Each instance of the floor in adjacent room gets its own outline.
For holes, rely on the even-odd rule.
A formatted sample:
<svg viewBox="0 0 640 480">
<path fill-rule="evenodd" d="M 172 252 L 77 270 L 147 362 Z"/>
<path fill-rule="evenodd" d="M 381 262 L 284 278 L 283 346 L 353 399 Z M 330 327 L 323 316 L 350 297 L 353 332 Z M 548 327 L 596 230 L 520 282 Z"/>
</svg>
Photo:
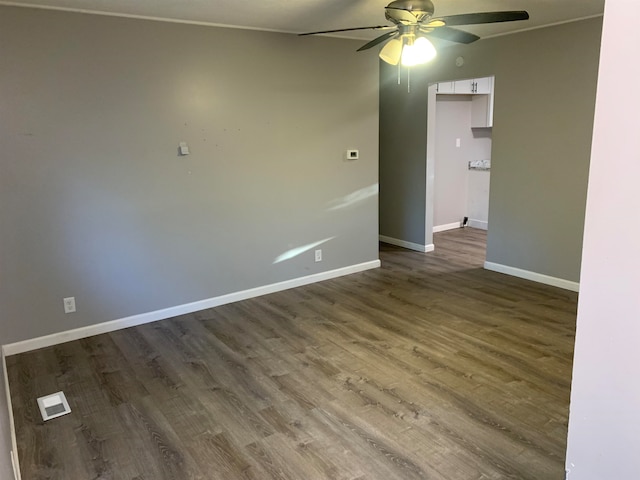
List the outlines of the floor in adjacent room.
<svg viewBox="0 0 640 480">
<path fill-rule="evenodd" d="M 7 358 L 22 480 L 41 479 L 360 479 L 438 479 L 458 480 L 505 479 L 558 480 L 563 478 L 577 298 L 575 293 L 484 270 L 485 231 L 466 228 L 435 234 L 436 252 L 423 254 L 381 243 L 381 268 L 150 324 L 83 339 Z M 64 390 L 72 410 L 71 414 L 43 423 L 35 397 Z"/>
</svg>

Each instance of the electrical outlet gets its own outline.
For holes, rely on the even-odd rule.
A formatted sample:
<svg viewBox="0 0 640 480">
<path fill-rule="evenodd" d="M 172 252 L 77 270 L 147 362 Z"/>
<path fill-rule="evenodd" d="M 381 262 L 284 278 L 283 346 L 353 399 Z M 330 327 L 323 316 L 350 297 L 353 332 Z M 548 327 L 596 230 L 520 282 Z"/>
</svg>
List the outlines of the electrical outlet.
<svg viewBox="0 0 640 480">
<path fill-rule="evenodd" d="M 76 308 L 75 297 L 68 297 L 63 299 L 64 309 L 65 313 L 71 313 L 76 312 Z"/>
<path fill-rule="evenodd" d="M 315 249 L 315 262 L 321 262 L 322 260 L 322 251 L 321 249 L 317 249 L 316 251 Z"/>
</svg>

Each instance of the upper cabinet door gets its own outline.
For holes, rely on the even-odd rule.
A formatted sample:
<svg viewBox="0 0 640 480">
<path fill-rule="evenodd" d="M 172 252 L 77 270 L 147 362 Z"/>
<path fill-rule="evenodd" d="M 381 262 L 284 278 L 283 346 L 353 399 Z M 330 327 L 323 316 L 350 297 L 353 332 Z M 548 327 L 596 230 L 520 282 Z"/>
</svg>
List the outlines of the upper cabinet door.
<svg viewBox="0 0 640 480">
<path fill-rule="evenodd" d="M 468 80 L 461 80 L 455 81 L 455 94 L 474 94 L 474 89 L 475 81 L 473 78 Z"/>
<path fill-rule="evenodd" d="M 475 83 L 473 93 L 478 94 L 491 94 L 492 92 L 493 77 L 485 77 L 483 78 L 479 78 L 472 81 Z"/>
<path fill-rule="evenodd" d="M 437 86 L 436 93 L 441 94 L 451 94 L 455 93 L 454 84 L 455 82 L 450 81 L 448 82 L 441 82 L 437 84 Z"/>
<path fill-rule="evenodd" d="M 479 94 L 472 97 L 471 114 L 471 119 L 470 124 L 471 128 L 484 128 L 493 126 L 493 98 L 491 95 Z"/>
<path fill-rule="evenodd" d="M 474 79 L 440 82 L 437 85 L 436 94 L 452 94 L 475 95 L 489 95 L 493 93 L 493 77 L 483 77 Z"/>
</svg>

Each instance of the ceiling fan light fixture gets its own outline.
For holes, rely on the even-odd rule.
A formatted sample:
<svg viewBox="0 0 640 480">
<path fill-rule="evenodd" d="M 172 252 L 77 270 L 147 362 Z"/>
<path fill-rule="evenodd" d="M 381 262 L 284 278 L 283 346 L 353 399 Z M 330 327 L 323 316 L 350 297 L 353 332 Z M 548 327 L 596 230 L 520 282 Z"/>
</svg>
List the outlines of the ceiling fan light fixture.
<svg viewBox="0 0 640 480">
<path fill-rule="evenodd" d="M 389 64 L 393 65 L 397 65 L 400 61 L 402 53 L 403 47 L 403 42 L 400 38 L 396 38 L 389 41 L 380 51 L 379 56 L 382 60 Z"/>
<path fill-rule="evenodd" d="M 419 37 L 411 44 L 406 44 L 402 50 L 401 59 L 401 65 L 408 67 L 427 63 L 435 58 L 437 54 L 435 47 L 426 37 Z"/>
</svg>

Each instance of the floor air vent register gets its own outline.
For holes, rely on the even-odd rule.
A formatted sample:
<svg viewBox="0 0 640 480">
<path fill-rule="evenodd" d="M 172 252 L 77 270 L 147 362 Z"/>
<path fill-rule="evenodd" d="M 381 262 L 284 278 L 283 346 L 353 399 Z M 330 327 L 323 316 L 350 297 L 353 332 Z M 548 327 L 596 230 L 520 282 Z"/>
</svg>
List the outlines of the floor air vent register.
<svg viewBox="0 0 640 480">
<path fill-rule="evenodd" d="M 56 393 L 41 397 L 40 396 L 37 400 L 44 422 L 67 414 L 71 412 L 70 408 L 64 393 L 61 391 Z"/>
</svg>

